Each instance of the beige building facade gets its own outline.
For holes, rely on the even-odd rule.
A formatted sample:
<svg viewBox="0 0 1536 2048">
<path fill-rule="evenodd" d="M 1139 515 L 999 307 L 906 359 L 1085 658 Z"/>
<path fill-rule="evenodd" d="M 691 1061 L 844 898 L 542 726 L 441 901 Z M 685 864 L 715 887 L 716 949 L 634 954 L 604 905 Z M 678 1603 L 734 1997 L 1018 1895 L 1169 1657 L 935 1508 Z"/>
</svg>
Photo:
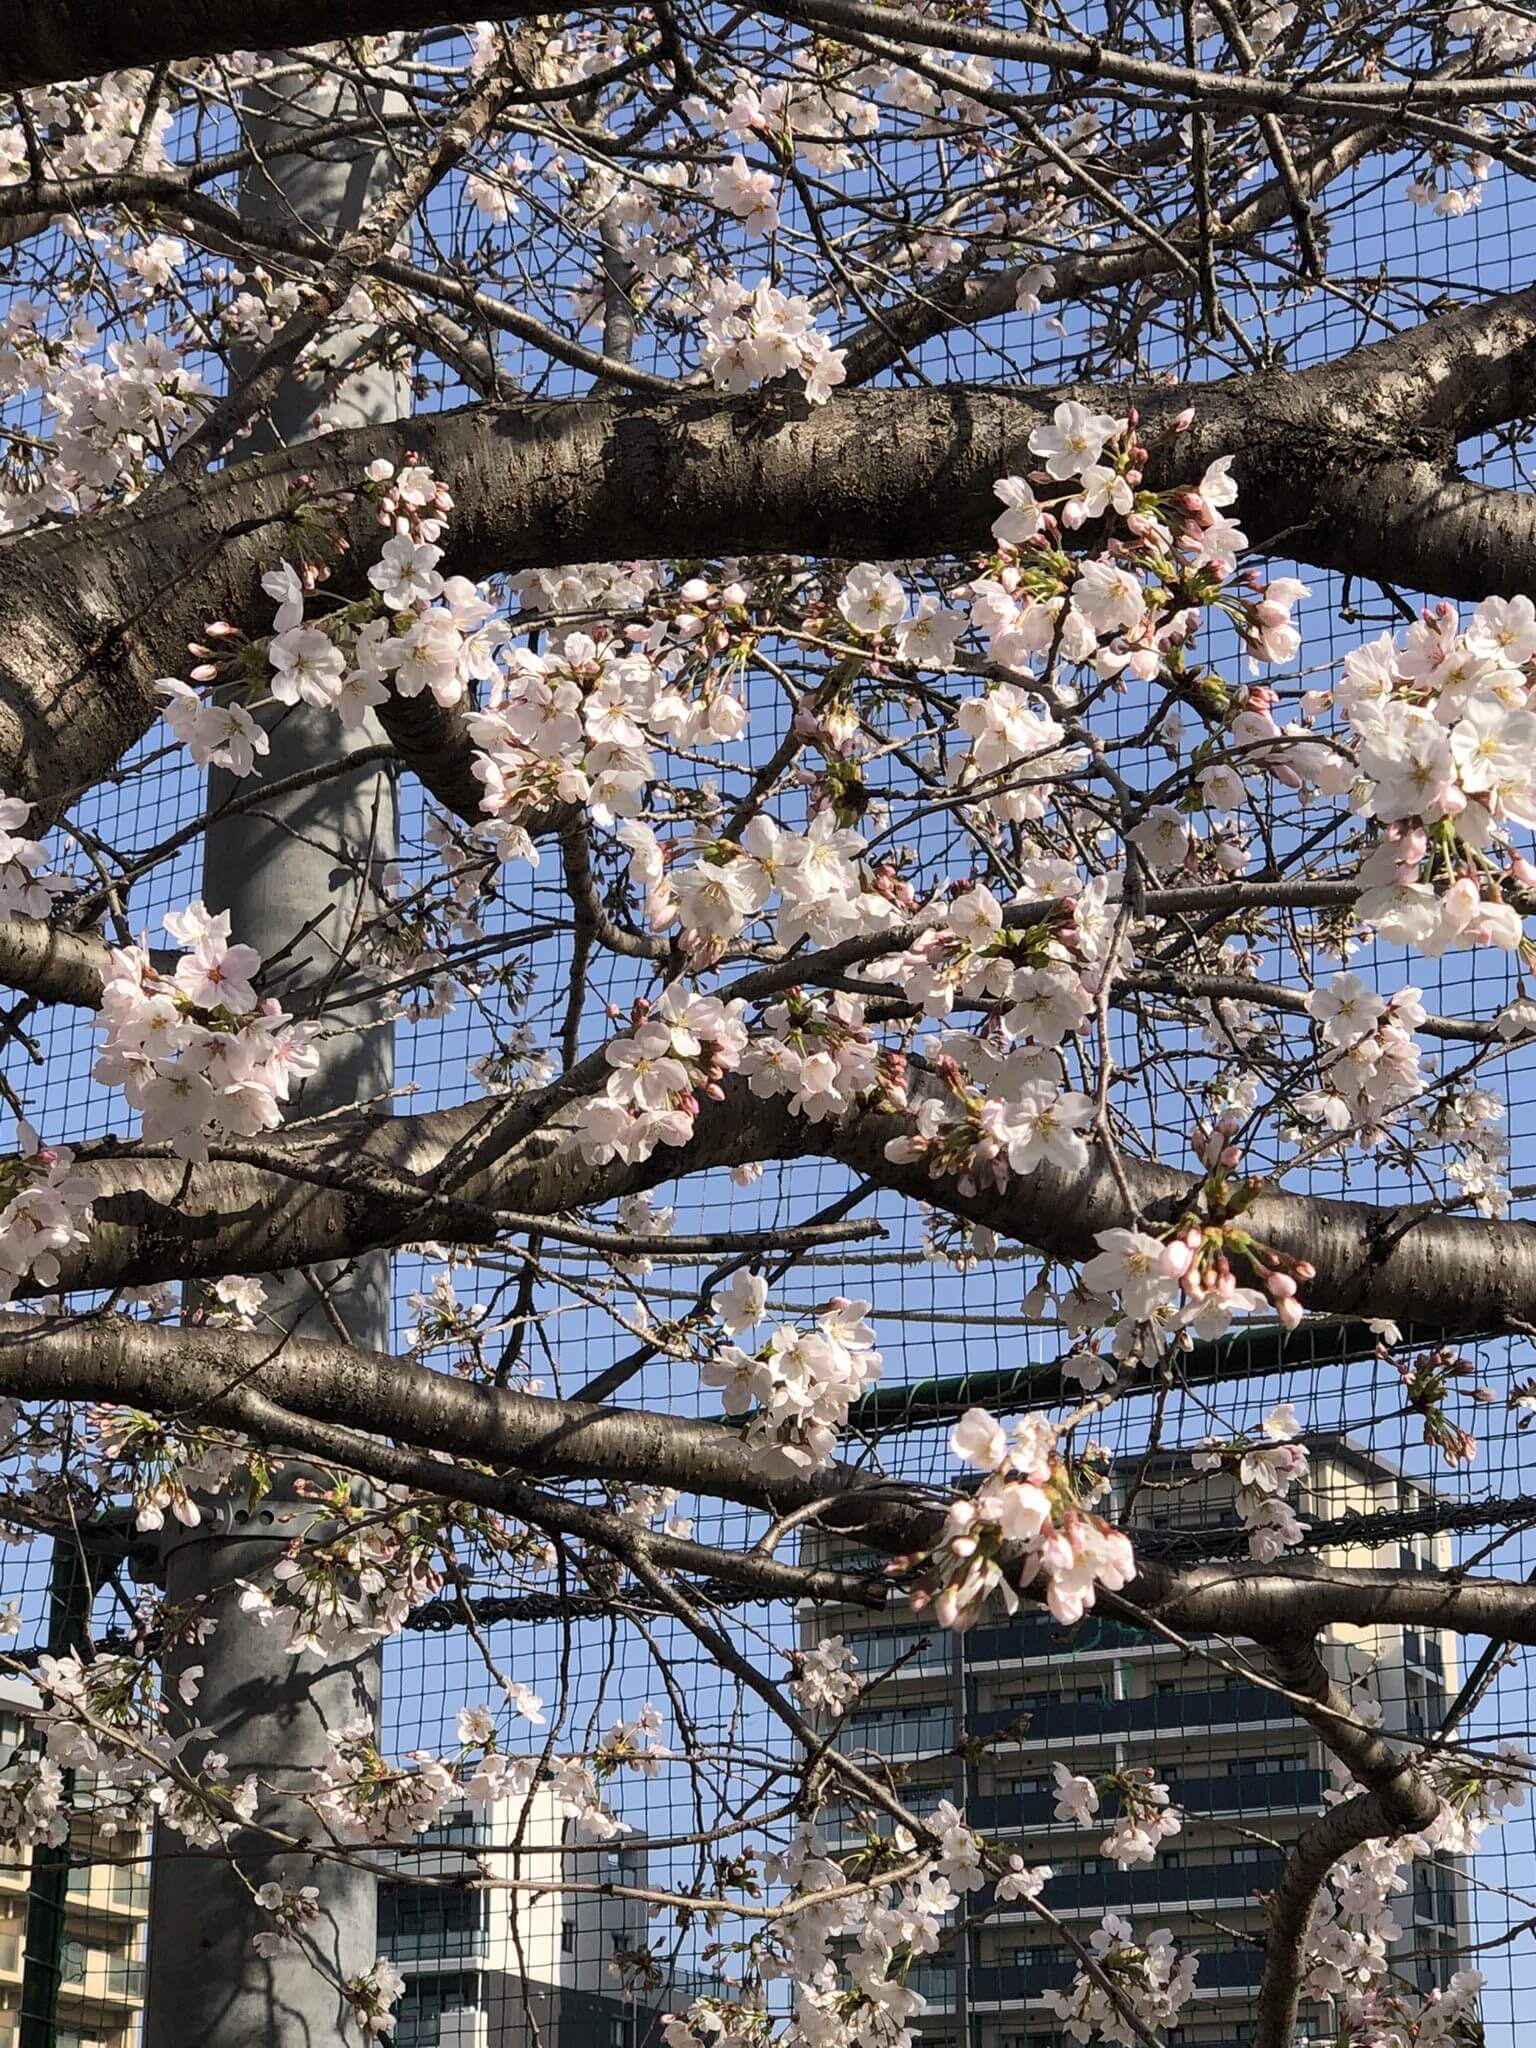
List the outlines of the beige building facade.
<svg viewBox="0 0 1536 2048">
<path fill-rule="evenodd" d="M 1082 1939 L 1113 1911 L 1142 1933 L 1166 1927 L 1200 1954 L 1198 1989 L 1174 2038 L 1176 2048 L 1244 2048 L 1252 2036 L 1252 2003 L 1261 1975 L 1265 1903 L 1292 1843 L 1331 1785 L 1327 1752 L 1276 1692 L 1220 1665 L 1235 1661 L 1212 1643 L 1213 1662 L 1097 1614 L 1064 1631 L 1036 1610 L 952 1634 L 899 1608 L 873 1625 L 867 1610 L 817 1607 L 801 1620 L 806 1644 L 840 1632 L 858 1654 L 861 1674 L 890 1672 L 867 1692 L 839 1740 L 868 1766 L 886 1766 L 917 1813 L 953 1799 L 982 1833 L 1055 1872 L 1043 1900 Z M 965 1940 L 915 1968 L 911 1980 L 930 2002 L 921 2033 L 930 2048 L 1068 2048 L 1042 1994 L 1072 1981 L 1077 1959 L 1022 1903 L 995 1908 Z M 1385 1726 L 1411 1736 L 1433 1733 L 1458 1685 L 1454 1637 L 1437 1633 L 1337 1628 L 1320 1645 L 1334 1675 L 1380 1705 Z M 1149 1866 L 1123 1870 L 1100 1854 L 1108 1807 L 1088 1830 L 1056 1820 L 1053 1762 L 1096 1780 L 1128 1766 L 1149 1766 L 1185 1813 L 1184 1829 Z M 1344 1437 L 1312 1438 L 1310 1476 L 1297 1505 L 1303 1520 L 1320 1524 L 1350 1513 L 1415 1513 L 1434 1496 Z M 1423 1989 L 1450 1978 L 1468 1933 L 1466 1872 L 1439 1859 L 1414 1865 L 1411 1892 L 1396 1903 L 1398 1920 L 1410 1924 L 1395 1959 L 1402 1978 Z M 1188 1485 L 1188 1458 L 1147 1473 L 1130 1521 L 1167 1530 L 1235 1527 L 1230 1481 L 1218 1473 Z M 1418 1569 L 1450 1564 L 1449 1538 L 1436 1536 L 1347 1551 L 1351 1564 Z M 855 1809 L 831 1808 L 822 1823 L 834 1846 L 852 1843 L 864 1823 Z M 826 1550 L 827 1562 L 849 1560 L 847 1547 Z"/>
</svg>

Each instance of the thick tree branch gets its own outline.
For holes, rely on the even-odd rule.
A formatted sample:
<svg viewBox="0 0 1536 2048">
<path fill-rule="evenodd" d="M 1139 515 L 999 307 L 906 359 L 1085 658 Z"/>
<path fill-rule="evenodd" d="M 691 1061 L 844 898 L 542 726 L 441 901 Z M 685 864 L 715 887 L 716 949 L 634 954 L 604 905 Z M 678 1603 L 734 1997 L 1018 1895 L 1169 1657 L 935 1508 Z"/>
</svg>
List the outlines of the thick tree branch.
<svg viewBox="0 0 1536 2048">
<path fill-rule="evenodd" d="M 737 1428 L 656 1411 L 619 1409 L 498 1389 L 337 1343 L 209 1328 L 161 1328 L 103 1314 L 69 1321 L 21 1316 L 0 1320 L 0 1385 L 26 1399 L 93 1400 L 141 1408 L 191 1424 L 214 1419 L 212 1410 L 250 1391 L 292 1416 L 518 1471 L 525 1479 L 643 1480 L 778 1513 L 826 1502 L 835 1522 L 838 1502 L 856 1497 L 862 1505 L 849 1510 L 862 1526 L 868 1512 L 880 1515 L 881 1542 L 894 1551 L 918 1546 L 937 1531 L 940 1513 L 913 1488 L 894 1493 L 884 1480 L 840 1466 L 765 1478 Z"/>
<path fill-rule="evenodd" d="M 14 0 L 0 19 L 0 92 L 160 62 L 250 50 L 303 47 L 316 41 L 437 27 L 459 18 L 440 0 L 327 0 L 322 18 L 306 0 L 157 0 L 23 0 Z M 526 18 L 542 10 L 515 2 L 496 7 L 497 18 Z"/>
<path fill-rule="evenodd" d="M 919 48 L 966 52 L 1031 65 L 1088 81 L 1109 80 L 1187 96 L 1207 106 L 1237 106 L 1293 113 L 1308 107 L 1344 107 L 1404 111 L 1416 104 L 1481 105 L 1536 96 L 1536 80 L 1488 75 L 1309 84 L 1288 78 L 1215 72 L 1121 52 L 1091 38 L 1056 38 L 999 27 L 935 18 L 898 6 L 867 4 L 867 0 L 775 0 L 767 12 L 826 30 L 875 35 Z"/>
<path fill-rule="evenodd" d="M 227 1390 L 201 1400 L 198 1413 L 203 1421 L 237 1430 L 266 1447 L 338 1465 L 384 1483 L 514 1516 L 531 1525 L 602 1546 L 615 1554 L 634 1536 L 634 1523 L 616 1512 L 594 1508 L 527 1483 L 419 1451 L 396 1448 L 374 1434 L 333 1423 L 319 1423 L 285 1408 L 249 1385 L 231 1383 Z M 766 1553 L 733 1551 L 679 1537 L 656 1533 L 649 1538 L 656 1561 L 669 1569 L 723 1581 L 765 1598 L 818 1598 L 877 1608 L 885 1605 L 891 1589 L 877 1578 L 810 1565 L 787 1564 Z"/>
<path fill-rule="evenodd" d="M 1366 1842 L 1417 1831 L 1433 1821 L 1441 1803 L 1431 1784 L 1409 1757 L 1356 1719 L 1347 1698 L 1332 1680 L 1311 1638 L 1297 1636 L 1267 1646 L 1270 1664 L 1302 1714 L 1365 1789 L 1306 1825 L 1292 1850 L 1270 1903 L 1265 1940 L 1265 1966 L 1257 2007 L 1256 2048 L 1289 2048 L 1296 2037 L 1297 2012 L 1306 1969 L 1307 1940 L 1319 1894 L 1333 1865 Z"/>
<path fill-rule="evenodd" d="M 1121 1189 L 1122 1177 L 1142 1221 L 1173 1222 L 1197 1189 L 1194 1177 L 1156 1163 L 1095 1155 L 1084 1172 L 1070 1177 L 1046 1166 L 998 1191 L 963 1196 L 916 1165 L 892 1165 L 884 1147 L 911 1127 L 905 1116 L 859 1109 L 841 1121 L 812 1124 L 791 1115 L 783 1101 L 761 1102 L 739 1081 L 703 1108 L 690 1143 L 637 1164 L 594 1165 L 567 1143 L 573 1115 L 560 1089 L 413 1117 L 324 1121 L 294 1126 L 266 1147 L 232 1147 L 207 1167 L 135 1153 L 89 1160 L 100 1191 L 89 1244 L 62 1262 L 65 1289 L 115 1287 L 188 1277 L 270 1272 L 442 1234 L 484 1244 L 537 1215 L 551 1218 L 720 1166 L 817 1156 L 837 1161 L 883 1187 L 969 1218 L 1044 1253 L 1073 1260 L 1093 1252 L 1097 1232 L 1130 1223 Z M 1255 1235 L 1313 1263 L 1317 1276 L 1305 1289 L 1309 1308 L 1459 1329 L 1536 1324 L 1536 1231 L 1525 1225 L 1277 1192 L 1257 1198 L 1243 1219 Z"/>
<path fill-rule="evenodd" d="M 924 1489 L 838 1464 L 767 1477 L 735 1428 L 689 1417 L 555 1400 L 492 1387 L 339 1344 L 209 1328 L 164 1329 L 99 1314 L 75 1319 L 18 1316 L 0 1321 L 0 1392 L 25 1400 L 89 1400 L 136 1407 L 186 1423 L 223 1423 L 281 1437 L 297 1418 L 517 1472 L 525 1481 L 640 1479 L 778 1514 L 812 1508 L 822 1523 L 897 1555 L 930 1546 L 942 1522 L 942 1507 Z M 1303 1640 L 1331 1622 L 1406 1625 L 1536 1643 L 1536 1584 L 1437 1574 L 1341 1569 L 1307 1557 L 1280 1564 L 1175 1567 L 1145 1559 L 1125 1595 L 1105 1603 L 1135 1619 L 1162 1621 L 1184 1633 L 1234 1635 L 1269 1645 Z M 1358 1775 L 1382 1774 L 1392 1753 L 1366 1730 L 1356 1736 L 1346 1703 L 1332 1693 L 1314 1693 L 1317 1726 Z M 332 1437 L 327 1454 L 358 1454 L 363 1445 Z M 269 1404 L 265 1417 L 237 1405 L 247 1393 Z"/>
<path fill-rule="evenodd" d="M 42 920 L 16 914 L 0 922 L 0 985 L 21 991 L 46 1002 L 90 1009 L 99 1008 L 108 962 L 107 942 L 93 934 L 78 934 L 56 929 Z"/>
<path fill-rule="evenodd" d="M 257 628 L 269 617 L 258 575 L 282 548 L 285 515 L 307 476 L 323 491 L 353 486 L 370 459 L 418 451 L 452 483 L 456 501 L 444 569 L 473 575 L 570 561 L 786 551 L 897 559 L 967 552 L 987 544 L 997 477 L 1031 467 L 1028 438 L 1066 393 L 951 389 L 855 392 L 816 410 L 777 393 L 484 406 L 327 437 L 70 528 L 16 542 L 0 556 L 0 787 L 56 808 L 97 780 L 151 723 L 159 708 L 152 687 L 214 616 Z M 1536 500 L 1466 482 L 1448 466 L 1455 439 L 1517 401 L 1536 349 L 1536 293 L 1523 293 L 1296 375 L 1251 376 L 1202 386 L 1085 388 L 1075 394 L 1114 411 L 1137 405 L 1152 451 L 1149 478 L 1164 487 L 1195 481 L 1215 455 L 1236 453 L 1244 522 L 1258 547 L 1273 545 L 1312 563 L 1466 598 L 1536 587 Z M 355 506 L 343 587 L 360 577 L 377 539 L 365 506 Z M 463 756 L 434 742 L 437 772 L 463 793 Z M 1193 406 L 1194 428 L 1175 435 L 1172 420 Z"/>
<path fill-rule="evenodd" d="M 329 0 L 322 23 L 298 0 L 180 0 L 158 7 L 145 0 L 17 0 L 0 28 L 0 92 L 162 61 L 251 49 L 301 47 L 314 41 L 318 29 L 329 39 L 435 27 L 464 18 L 435 0 Z M 965 50 L 1045 68 L 1070 79 L 1104 79 L 1197 98 L 1204 104 L 1288 111 L 1344 105 L 1393 110 L 1414 106 L 1518 103 L 1536 96 L 1536 82 L 1499 75 L 1462 78 L 1327 82 L 1314 86 L 1289 79 L 1205 71 L 1127 54 L 1093 40 L 1049 37 L 928 18 L 900 8 L 862 5 L 859 0 L 779 0 L 767 13 L 819 30 L 876 31 L 920 47 Z M 524 18 L 539 11 L 527 5 L 498 6 L 496 18 Z"/>
</svg>

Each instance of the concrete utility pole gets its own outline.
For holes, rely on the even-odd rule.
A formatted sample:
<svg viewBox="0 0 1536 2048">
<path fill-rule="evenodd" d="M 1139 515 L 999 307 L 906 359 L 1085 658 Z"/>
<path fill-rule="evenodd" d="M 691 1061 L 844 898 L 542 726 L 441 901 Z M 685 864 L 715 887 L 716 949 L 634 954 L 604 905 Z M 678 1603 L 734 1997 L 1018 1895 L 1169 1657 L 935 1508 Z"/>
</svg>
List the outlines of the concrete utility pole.
<svg viewBox="0 0 1536 2048">
<path fill-rule="evenodd" d="M 376 1955 L 376 1881 L 341 1862 L 271 1849 L 259 1834 L 236 1839 L 237 1871 L 224 1855 L 189 1851 L 182 1838 L 162 1831 L 153 1865 L 145 2048 L 321 2048 L 342 2038 L 345 2009 L 337 1984 L 369 1968 Z M 298 1107 L 305 1116 L 369 1102 L 384 1114 L 393 1074 L 392 1033 L 345 962 L 356 928 L 368 911 L 382 866 L 398 849 L 393 776 L 376 761 L 209 827 L 203 891 L 210 910 L 231 912 L 233 936 L 277 964 L 275 991 L 288 1009 L 327 996 L 322 1063 Z M 166 1672 L 169 1693 L 181 1665 L 204 1666 L 193 1714 L 228 1755 L 232 1779 L 254 1770 L 264 1785 L 260 1819 L 306 1840 L 324 1840 L 320 1826 L 294 1793 L 326 1755 L 326 1733 L 378 1708 L 379 1660 L 373 1651 L 331 1661 L 289 1655 L 285 1626 L 266 1627 L 239 1611 L 237 1579 L 261 1581 L 311 1515 L 299 1492 L 303 1466 L 280 1467 L 274 1492 L 249 1518 L 213 1501 L 200 1529 L 172 1532 L 162 1553 L 166 1592 L 173 1604 L 205 1599 L 218 1629 Z M 304 224 L 334 240 L 355 226 L 395 174 L 389 150 L 367 135 L 288 155 L 307 128 L 360 111 L 357 87 L 299 75 L 249 90 L 247 128 L 264 161 L 246 180 L 240 203 L 247 217 Z M 345 370 L 368 331 L 341 332 L 327 349 L 335 374 L 288 378 L 248 452 L 311 438 L 323 420 L 351 427 L 402 417 L 409 409 L 409 383 L 386 369 Z M 392 1329 L 389 1256 L 375 1253 L 345 1272 L 327 1267 L 268 1278 L 264 1317 L 299 1334 L 334 1337 L 338 1320 L 360 1347 L 388 1351 Z M 376 724 L 347 734 L 335 715 L 299 705 L 270 718 L 271 753 L 259 768 L 266 783 L 382 740 Z M 263 1960 L 251 1939 L 269 1921 L 251 1896 L 267 1880 L 319 1887 L 322 1914 L 312 1925 L 328 1978 L 297 1948 Z M 234 787 L 223 773 L 210 775 L 209 808 L 215 812 Z M 359 997 L 349 1009 L 334 1005 L 351 990 Z"/>
</svg>

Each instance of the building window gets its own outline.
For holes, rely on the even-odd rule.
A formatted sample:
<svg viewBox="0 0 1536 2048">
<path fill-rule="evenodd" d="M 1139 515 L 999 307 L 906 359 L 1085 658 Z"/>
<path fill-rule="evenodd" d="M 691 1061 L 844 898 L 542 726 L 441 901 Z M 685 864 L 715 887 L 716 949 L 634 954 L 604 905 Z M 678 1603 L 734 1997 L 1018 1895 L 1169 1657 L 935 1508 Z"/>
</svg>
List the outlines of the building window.
<svg viewBox="0 0 1536 2048">
<path fill-rule="evenodd" d="M 574 1921 L 568 1918 L 561 1921 L 561 1933 L 560 1942 L 562 1955 L 574 1955 L 575 1944 L 574 1931 Z"/>
<path fill-rule="evenodd" d="M 482 1841 L 488 1838 L 485 1827 L 477 1815 L 465 1808 L 458 1808 L 435 1820 L 419 1839 L 424 1843 L 456 1843 Z"/>
<path fill-rule="evenodd" d="M 483 1953 L 485 1943 L 485 1894 L 454 1887 L 403 1884 L 380 1886 L 378 1923 L 381 1951 L 393 1961 L 440 1960 Z"/>
<path fill-rule="evenodd" d="M 480 2009 L 481 2000 L 478 1978 L 470 1973 L 416 1976 L 408 1981 L 400 2002 L 393 2048 L 437 2048 L 441 2040 L 443 2018 L 451 2012 Z"/>
</svg>

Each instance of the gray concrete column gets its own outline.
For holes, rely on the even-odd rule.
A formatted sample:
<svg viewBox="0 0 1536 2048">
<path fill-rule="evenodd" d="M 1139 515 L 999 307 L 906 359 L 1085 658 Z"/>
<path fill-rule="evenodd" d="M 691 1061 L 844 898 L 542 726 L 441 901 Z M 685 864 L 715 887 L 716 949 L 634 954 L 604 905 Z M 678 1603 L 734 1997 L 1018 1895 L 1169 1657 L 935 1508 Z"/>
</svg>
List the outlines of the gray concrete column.
<svg viewBox="0 0 1536 2048">
<path fill-rule="evenodd" d="M 338 1983 L 367 1969 L 376 1955 L 376 1883 L 346 1864 L 302 1851 L 277 1854 L 255 1832 L 236 1838 L 233 1855 L 190 1851 L 180 1836 L 162 1830 L 153 1864 L 145 2048 L 328 2048 L 342 2038 L 347 2014 Z M 290 1009 L 326 998 L 321 1066 L 294 1109 L 303 1116 L 370 1101 L 384 1115 L 393 1074 L 392 1032 L 346 963 L 351 940 L 398 845 L 393 777 L 372 763 L 208 828 L 203 892 L 210 909 L 230 911 L 234 937 L 279 963 L 270 988 Z M 295 1795 L 326 1755 L 326 1734 L 379 1707 L 379 1661 L 372 1650 L 329 1660 L 288 1653 L 286 1626 L 263 1626 L 239 1609 L 238 1579 L 264 1582 L 288 1543 L 310 1525 L 301 1464 L 280 1466 L 273 1494 L 249 1517 L 214 1502 L 203 1528 L 169 1537 L 162 1562 L 170 1602 L 200 1602 L 218 1625 L 208 1642 L 178 1652 L 166 1669 L 168 1697 L 185 1665 L 203 1665 L 194 1718 L 212 1730 L 235 1778 L 254 1770 L 264 1783 L 259 1818 L 304 1839 L 323 1843 L 324 1832 Z M 291 154 L 304 128 L 359 108 L 354 87 L 301 80 L 250 89 L 248 128 L 265 161 L 244 183 L 242 211 L 265 220 L 298 219 L 333 238 L 356 224 L 391 179 L 391 156 L 379 141 L 360 139 Z M 400 417 L 410 409 L 409 384 L 389 369 L 349 367 L 369 332 L 358 328 L 333 339 L 325 372 L 290 378 L 242 453 L 312 437 L 322 421 L 350 427 Z M 360 1346 L 388 1350 L 391 1332 L 390 1260 L 379 1253 L 346 1270 L 328 1267 L 267 1278 L 266 1315 L 293 1332 L 333 1336 L 337 1316 Z M 299 705 L 268 717 L 271 751 L 259 770 L 267 783 L 381 740 L 376 724 L 345 734 L 336 716 Z M 264 1960 L 251 1942 L 270 1919 L 252 1902 L 252 1888 L 268 1881 L 319 1887 L 321 1907 L 313 1942 L 326 1970 L 296 1948 Z M 210 811 L 231 793 L 229 776 L 210 775 Z"/>
</svg>

